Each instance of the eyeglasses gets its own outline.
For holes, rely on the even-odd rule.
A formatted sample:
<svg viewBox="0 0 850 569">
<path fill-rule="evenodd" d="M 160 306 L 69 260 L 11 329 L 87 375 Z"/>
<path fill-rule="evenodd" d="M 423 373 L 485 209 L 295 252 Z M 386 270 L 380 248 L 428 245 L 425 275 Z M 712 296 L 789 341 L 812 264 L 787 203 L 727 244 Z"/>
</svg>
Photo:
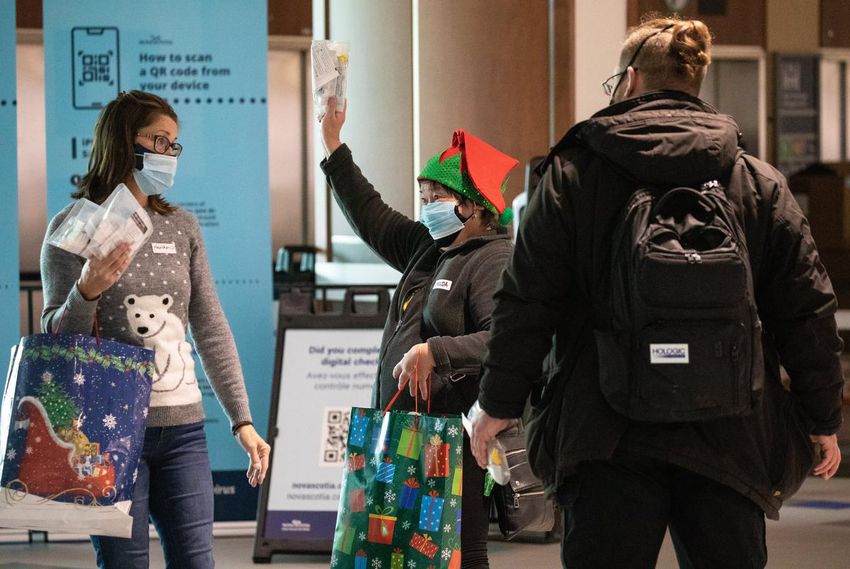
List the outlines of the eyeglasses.
<svg viewBox="0 0 850 569">
<path fill-rule="evenodd" d="M 440 184 L 431 180 L 420 180 L 419 182 L 421 199 L 422 199 L 423 203 L 427 203 L 427 198 L 430 198 L 430 201 L 436 201 L 442 199 L 453 199 L 453 196 Z M 425 195 L 426 193 L 431 195 Z"/>
<path fill-rule="evenodd" d="M 178 157 L 182 152 L 183 147 L 180 143 L 172 142 L 164 135 L 137 133 L 138 136 L 153 140 L 154 144 L 154 152 L 161 154 L 167 154 L 170 150 L 173 157 Z"/>
<path fill-rule="evenodd" d="M 642 48 L 648 41 L 674 26 L 674 24 L 670 24 L 643 39 L 622 71 L 606 79 L 602 84 L 603 91 L 606 96 L 611 97 L 615 93 L 618 88 L 623 76 L 636 60 Z M 637 71 L 637 67 L 632 68 Z M 616 83 L 613 82 L 616 78 Z"/>
</svg>

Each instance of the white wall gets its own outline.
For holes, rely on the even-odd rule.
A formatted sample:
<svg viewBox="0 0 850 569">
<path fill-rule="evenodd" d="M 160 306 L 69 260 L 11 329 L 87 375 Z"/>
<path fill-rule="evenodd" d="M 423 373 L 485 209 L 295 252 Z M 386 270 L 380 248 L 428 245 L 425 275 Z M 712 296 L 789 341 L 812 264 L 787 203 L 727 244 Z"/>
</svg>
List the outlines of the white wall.
<svg viewBox="0 0 850 569">
<path fill-rule="evenodd" d="M 603 81 L 613 74 L 619 58 L 620 49 L 625 36 L 627 24 L 627 13 L 626 0 L 576 0 L 575 5 L 575 86 L 575 118 L 577 122 L 586 119 L 608 104 L 608 99 L 604 96 L 601 85 Z"/>
<path fill-rule="evenodd" d="M 311 193 L 304 200 L 302 184 L 305 175 L 311 176 L 313 159 L 310 144 L 302 145 L 302 90 L 309 87 L 310 78 L 308 74 L 302 75 L 302 53 L 295 49 L 274 48 L 269 50 L 268 86 L 269 136 L 269 172 L 272 240 L 273 254 L 282 245 L 295 245 L 305 243 L 304 233 L 308 243 L 312 236 L 313 201 Z M 304 149 L 308 150 L 307 173 L 303 172 Z M 311 103 L 308 97 L 306 112 L 311 113 Z M 306 219 L 303 214 L 306 205 Z M 304 67 L 309 72 L 309 64 Z"/>
<path fill-rule="evenodd" d="M 349 69 L 347 121 L 343 129 L 341 139 L 351 147 L 356 162 L 389 205 L 405 215 L 412 216 L 413 159 L 412 4 L 395 0 L 330 0 L 330 39 L 349 42 L 351 48 Z M 316 210 L 316 246 L 325 247 L 325 214 L 324 205 L 325 179 L 319 170 L 315 178 Z M 331 220 L 332 233 L 336 235 L 350 235 L 354 234 L 334 203 Z M 314 38 L 325 38 L 323 2 L 314 3 Z M 321 153 L 321 141 L 317 140 L 316 148 Z M 320 139 L 317 124 L 313 133 Z"/>
</svg>

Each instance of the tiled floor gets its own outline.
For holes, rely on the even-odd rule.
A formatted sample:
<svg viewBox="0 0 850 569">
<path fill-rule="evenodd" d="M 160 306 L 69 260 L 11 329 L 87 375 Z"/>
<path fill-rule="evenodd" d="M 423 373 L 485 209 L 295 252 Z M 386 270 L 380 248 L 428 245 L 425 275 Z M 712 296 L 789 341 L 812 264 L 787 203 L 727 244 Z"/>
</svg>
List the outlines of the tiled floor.
<svg viewBox="0 0 850 569">
<path fill-rule="evenodd" d="M 768 522 L 769 569 L 850 569 L 850 479 L 843 478 L 825 482 L 819 479 L 810 479 L 792 501 L 783 508 L 781 522 Z M 0 569 L 77 569 L 94 567 L 92 554 L 88 543 L 66 543 L 53 542 L 34 544 L 0 544 Z M 559 546 L 555 544 L 509 543 L 493 540 L 490 545 L 491 569 L 543 569 L 559 567 Z M 222 569 L 241 569 L 258 567 L 252 563 L 253 539 L 246 537 L 232 537 L 216 539 L 216 566 Z M 328 566 L 329 556 L 275 556 L 272 564 L 292 569 L 315 569 Z M 677 565 L 668 539 L 664 545 L 657 565 L 658 569 L 675 569 Z M 153 541 L 151 569 L 161 569 L 164 563 Z"/>
</svg>

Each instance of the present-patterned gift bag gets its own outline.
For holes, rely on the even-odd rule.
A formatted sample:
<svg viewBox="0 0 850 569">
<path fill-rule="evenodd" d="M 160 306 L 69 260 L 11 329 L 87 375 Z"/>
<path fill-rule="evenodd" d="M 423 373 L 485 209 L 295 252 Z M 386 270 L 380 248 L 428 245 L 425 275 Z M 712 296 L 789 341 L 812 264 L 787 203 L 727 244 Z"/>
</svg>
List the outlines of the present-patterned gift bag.
<svg viewBox="0 0 850 569">
<path fill-rule="evenodd" d="M 354 472 L 361 469 L 365 467 L 365 455 L 353 452 L 349 454 L 346 466 L 349 472 Z"/>
<path fill-rule="evenodd" d="M 416 505 L 416 500 L 419 494 L 420 483 L 413 477 L 409 477 L 403 484 L 401 490 L 401 495 L 399 505 L 400 509 L 413 509 Z"/>
<path fill-rule="evenodd" d="M 459 549 L 454 549 L 451 553 L 448 569 L 460 569 L 461 565 L 461 553 Z"/>
<path fill-rule="evenodd" d="M 375 512 L 369 514 L 368 537 L 368 542 L 383 544 L 391 544 L 397 518 L 396 516 L 392 516 L 393 508 L 390 506 L 383 508 L 379 506 L 375 506 Z"/>
<path fill-rule="evenodd" d="M 415 533 L 411 539 L 410 546 L 429 559 L 433 559 L 439 549 L 439 545 L 433 541 L 431 535 Z"/>
<path fill-rule="evenodd" d="M 425 448 L 426 470 L 429 477 L 449 477 L 449 444 L 443 442 L 440 436 L 435 434 L 430 438 L 428 443 Z"/>
<path fill-rule="evenodd" d="M 420 513 L 419 526 L 419 530 L 436 531 L 440 531 L 442 515 L 445 503 L 445 499 L 441 498 L 436 490 L 432 490 L 429 494 L 422 497 Z"/>
<path fill-rule="evenodd" d="M 369 421 L 364 412 L 363 414 L 352 415 L 348 443 L 348 448 L 357 447 L 363 447 L 366 439 Z"/>
<path fill-rule="evenodd" d="M 462 468 L 455 467 L 453 476 L 452 481 L 452 494 L 456 496 L 462 496 L 462 485 L 463 473 Z"/>
<path fill-rule="evenodd" d="M 389 454 L 389 445 L 392 432 L 391 430 L 382 431 L 382 428 L 372 428 L 370 452 L 374 454 Z"/>
<path fill-rule="evenodd" d="M 349 504 L 351 512 L 361 512 L 365 511 L 365 505 L 366 501 L 365 494 L 365 490 L 362 488 L 358 489 L 352 490 L 349 493 Z"/>
<path fill-rule="evenodd" d="M 135 484 L 136 470 L 142 449 L 151 387 L 153 352 L 145 348 L 83 335 L 39 334 L 23 338 L 15 350 L 6 380 L 0 414 L 0 524 L 4 527 L 131 537 L 132 521 L 129 510 Z"/>
<path fill-rule="evenodd" d="M 344 553 L 351 554 L 355 537 L 356 529 L 351 524 L 350 519 L 342 522 L 341 528 L 339 524 L 336 530 L 337 535 L 335 535 L 334 548 L 338 549 Z"/>
<path fill-rule="evenodd" d="M 367 555 L 365 551 L 359 550 L 355 557 L 355 569 L 367 569 Z"/>
<path fill-rule="evenodd" d="M 393 552 L 391 556 L 391 565 L 390 569 L 406 569 L 404 566 L 404 551 L 400 548 L 396 547 Z"/>
<path fill-rule="evenodd" d="M 418 431 L 414 424 L 409 426 L 404 428 L 403 427 L 397 450 L 397 454 L 416 460 L 418 459 L 423 445 L 423 438 L 422 433 Z M 413 422 L 411 417 L 411 424 Z"/>
<path fill-rule="evenodd" d="M 379 463 L 378 471 L 376 476 L 378 481 L 390 484 L 393 482 L 396 467 L 391 458 L 385 457 L 380 465 Z"/>
<path fill-rule="evenodd" d="M 366 450 L 362 465 L 355 459 L 355 470 L 344 467 L 339 512 L 334 538 L 333 565 L 335 569 L 356 569 L 361 558 L 367 563 L 367 568 L 402 569 L 420 568 L 449 569 L 452 550 L 459 547 L 461 499 L 455 478 L 462 475 L 462 429 L 459 416 L 442 417 L 396 411 L 383 412 L 379 410 L 354 408 L 350 417 L 365 417 L 368 423 L 364 440 L 371 441 L 368 449 L 360 447 L 350 453 Z M 430 459 L 426 456 L 429 445 L 434 448 Z"/>
</svg>

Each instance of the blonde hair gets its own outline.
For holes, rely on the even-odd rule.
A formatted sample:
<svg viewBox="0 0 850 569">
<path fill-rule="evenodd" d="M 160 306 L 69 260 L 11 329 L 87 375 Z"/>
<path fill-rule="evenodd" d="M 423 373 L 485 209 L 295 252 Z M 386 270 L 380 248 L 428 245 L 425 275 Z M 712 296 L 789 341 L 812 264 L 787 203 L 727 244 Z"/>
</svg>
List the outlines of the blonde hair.
<svg viewBox="0 0 850 569">
<path fill-rule="evenodd" d="M 678 18 L 652 16 L 630 30 L 623 44 L 620 57 L 620 70 L 624 69 L 639 47 L 640 51 L 632 65 L 641 72 L 647 90 L 664 89 L 679 89 L 697 94 L 711 61 L 711 52 L 712 39 L 710 31 L 704 23 L 698 20 L 682 20 Z"/>
</svg>

